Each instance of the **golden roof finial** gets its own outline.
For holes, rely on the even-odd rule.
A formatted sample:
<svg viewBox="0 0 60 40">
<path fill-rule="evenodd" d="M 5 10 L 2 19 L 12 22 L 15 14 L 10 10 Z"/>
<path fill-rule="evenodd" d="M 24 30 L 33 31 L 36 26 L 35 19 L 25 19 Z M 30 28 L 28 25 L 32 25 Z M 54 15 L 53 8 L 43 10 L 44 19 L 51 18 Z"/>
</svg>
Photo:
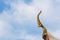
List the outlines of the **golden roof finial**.
<svg viewBox="0 0 60 40">
<path fill-rule="evenodd" d="M 46 29 L 42 24 L 39 19 L 39 15 L 43 12 L 41 11 L 40 11 L 37 16 L 37 21 L 38 27 L 41 27 L 43 31 L 43 32 L 42 36 L 44 40 L 46 39 L 47 30 Z"/>
</svg>

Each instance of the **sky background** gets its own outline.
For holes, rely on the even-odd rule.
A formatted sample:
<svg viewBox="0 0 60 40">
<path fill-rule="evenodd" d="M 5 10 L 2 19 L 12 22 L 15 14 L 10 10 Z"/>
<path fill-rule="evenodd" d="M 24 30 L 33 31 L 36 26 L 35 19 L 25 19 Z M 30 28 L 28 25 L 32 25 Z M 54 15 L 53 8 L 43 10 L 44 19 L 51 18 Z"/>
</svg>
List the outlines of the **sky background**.
<svg viewBox="0 0 60 40">
<path fill-rule="evenodd" d="M 37 26 L 37 14 L 38 14 L 41 9 L 42 11 L 42 13 L 40 19 L 41 17 L 41 21 L 42 23 L 53 36 L 57 38 L 60 38 L 60 0 L 0 0 L 0 40 L 43 40 L 42 37 L 42 29 Z"/>
</svg>

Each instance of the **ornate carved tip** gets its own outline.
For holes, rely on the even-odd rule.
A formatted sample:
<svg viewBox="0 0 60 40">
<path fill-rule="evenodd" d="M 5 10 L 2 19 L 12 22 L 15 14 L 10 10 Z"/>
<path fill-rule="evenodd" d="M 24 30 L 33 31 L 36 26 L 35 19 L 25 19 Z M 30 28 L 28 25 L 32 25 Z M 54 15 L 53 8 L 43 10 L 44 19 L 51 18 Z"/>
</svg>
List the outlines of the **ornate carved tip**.
<svg viewBox="0 0 60 40">
<path fill-rule="evenodd" d="M 41 11 L 40 11 L 37 16 L 37 21 L 38 27 L 41 27 L 43 31 L 43 34 L 42 35 L 43 39 L 46 39 L 47 30 L 46 29 L 42 24 L 39 19 L 39 15 L 43 12 Z"/>
<path fill-rule="evenodd" d="M 40 11 L 37 16 L 37 21 L 38 27 L 43 27 L 43 26 L 40 21 L 39 18 L 39 17 L 42 12 L 43 11 Z"/>
</svg>

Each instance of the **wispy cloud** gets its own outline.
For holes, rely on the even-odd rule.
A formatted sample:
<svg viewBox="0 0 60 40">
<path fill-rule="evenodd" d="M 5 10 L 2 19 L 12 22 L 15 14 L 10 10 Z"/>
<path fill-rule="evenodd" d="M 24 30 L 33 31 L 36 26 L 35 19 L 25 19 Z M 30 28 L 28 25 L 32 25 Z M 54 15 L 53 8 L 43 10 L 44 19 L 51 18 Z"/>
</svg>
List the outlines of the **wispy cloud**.
<svg viewBox="0 0 60 40">
<path fill-rule="evenodd" d="M 27 0 L 24 0 L 23 1 L 22 0 L 20 1 L 20 0 L 14 0 L 12 1 L 13 0 L 5 1 L 6 4 L 9 4 L 11 8 L 10 8 L 10 10 L 9 9 L 7 11 L 3 11 L 2 14 L 0 15 L 0 27 L 1 29 L 0 29 L 0 32 L 1 34 L 0 34 L 0 38 L 3 38 L 1 40 L 8 40 L 9 39 L 9 40 L 42 40 L 41 36 L 40 36 L 42 32 L 41 32 L 41 30 L 37 27 L 36 18 L 38 12 L 41 10 L 43 11 L 43 14 L 41 15 L 41 21 L 42 21 L 42 23 L 47 27 L 48 30 L 52 33 L 53 32 L 53 34 L 59 35 L 55 33 L 54 32 L 55 29 L 57 30 L 56 28 L 57 28 L 55 25 L 56 22 L 55 21 L 57 20 L 60 21 L 58 20 L 59 18 L 57 18 L 58 16 L 55 15 L 53 18 L 53 15 L 52 15 L 54 13 L 54 6 L 53 6 L 53 1 L 47 0 L 44 1 L 44 0 L 34 0 L 32 1 L 32 0 L 28 1 Z M 55 28 L 54 30 L 53 29 L 51 29 L 51 27 L 50 26 L 54 26 L 54 27 L 52 27 L 52 28 Z M 60 24 L 59 21 L 57 25 L 59 26 L 58 24 Z M 51 22 L 53 22 L 52 25 Z M 56 18 L 56 20 L 55 19 Z M 51 20 L 51 19 L 53 19 Z M 4 10 L 4 9 L 3 9 Z M 56 13 L 55 13 L 56 14 Z M 55 16 L 56 16 L 56 17 Z M 55 18 L 54 18 L 55 17 Z M 54 22 L 55 22 L 55 23 Z M 54 24 L 53 23 L 54 23 Z M 53 31 L 52 30 L 53 30 Z M 6 36 L 7 35 L 7 36 Z M 3 39 L 4 38 L 4 39 Z"/>
</svg>

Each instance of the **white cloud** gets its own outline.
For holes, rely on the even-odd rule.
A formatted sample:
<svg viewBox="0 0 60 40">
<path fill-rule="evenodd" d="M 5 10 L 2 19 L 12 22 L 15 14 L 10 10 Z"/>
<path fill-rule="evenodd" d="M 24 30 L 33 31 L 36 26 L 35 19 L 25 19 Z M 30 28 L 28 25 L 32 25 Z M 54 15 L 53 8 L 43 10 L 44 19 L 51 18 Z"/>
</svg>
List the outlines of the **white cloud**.
<svg viewBox="0 0 60 40">
<path fill-rule="evenodd" d="M 60 39 L 60 30 L 57 30 L 53 32 L 53 36 L 55 36 L 55 37 Z"/>
<path fill-rule="evenodd" d="M 60 0 L 54 0 L 59 3 L 60 1 Z"/>
<path fill-rule="evenodd" d="M 3 27 L 1 27 L 1 30 L 0 31 L 1 31 L 1 34 L 0 35 L 2 36 L 8 33 L 8 32 L 6 32 L 7 30 L 6 31 L 4 30 L 5 28 L 9 29 L 9 27 L 6 27 L 6 26 L 11 26 L 8 23 L 11 23 L 13 21 L 19 23 L 19 24 L 22 23 L 23 25 L 24 21 L 28 22 L 28 21 L 35 22 L 36 21 L 36 15 L 37 15 L 38 11 L 42 10 L 43 11 L 42 17 L 48 18 L 46 20 L 51 18 L 51 15 L 49 14 L 49 11 L 51 13 L 51 11 L 53 11 L 53 7 L 52 8 L 51 1 L 50 0 L 46 0 L 44 1 L 44 0 L 33 0 L 33 3 L 29 5 L 28 5 L 22 2 L 21 0 L 21 4 L 19 0 L 18 3 L 12 2 L 10 3 L 12 8 L 12 15 L 9 15 L 9 12 L 4 11 L 2 15 L 0 15 L 0 19 L 4 21 L 0 21 L 1 23 L 0 23 L 0 26 L 3 26 Z M 42 40 L 40 37 L 40 36 L 32 35 L 27 33 L 27 31 L 26 32 L 21 33 L 18 38 L 20 37 L 21 38 L 26 40 L 40 40 L 40 39 Z M 59 36 L 60 33 L 58 32 L 57 33 L 59 33 L 59 34 L 57 34 Z M 48 14 L 46 15 L 46 14 Z M 2 24 L 4 24 L 2 25 Z M 51 7 L 51 8 L 50 8 Z M 48 12 L 47 11 L 48 11 Z M 10 12 L 11 13 L 11 12 Z M 6 23 L 7 22 L 7 23 Z M 33 23 L 32 23 L 33 24 Z M 20 26 L 19 26 L 20 27 Z M 3 30 L 3 31 L 2 31 Z M 6 33 L 5 32 L 6 32 Z M 40 35 L 40 34 L 39 34 Z"/>
<path fill-rule="evenodd" d="M 38 1 L 34 0 L 32 4 L 28 5 L 22 2 L 23 3 L 11 3 L 12 9 L 14 9 L 13 17 L 15 17 L 15 18 L 18 22 L 22 19 L 23 20 L 31 20 L 32 22 L 31 18 L 34 20 L 36 20 L 36 16 L 38 12 L 38 11 L 43 10 L 43 13 L 45 14 L 42 14 L 46 16 L 46 12 L 48 11 L 50 5 L 50 1 L 46 0 L 45 2 L 44 0 L 42 1 L 36 0 Z M 19 2 L 20 2 L 20 1 L 19 0 Z"/>
<path fill-rule="evenodd" d="M 6 34 L 6 30 L 5 32 L 6 28 L 5 30 L 6 24 L 6 23 L 0 20 L 0 37 Z"/>
<path fill-rule="evenodd" d="M 41 35 L 39 36 L 40 35 L 36 36 L 38 35 L 33 35 L 29 34 L 25 31 L 22 31 L 20 35 L 19 36 L 20 39 L 29 40 L 42 40 Z"/>
<path fill-rule="evenodd" d="M 12 7 L 15 11 L 13 15 L 15 20 L 20 23 L 25 21 L 24 20 L 26 21 L 27 20 L 28 20 L 32 21 L 33 19 L 33 23 L 36 19 L 36 14 L 39 12 L 37 11 L 43 10 L 43 13 L 45 14 L 42 14 L 46 16 L 45 12 L 46 14 L 49 8 L 50 10 L 49 6 L 51 6 L 50 1 L 46 0 L 47 1 L 41 1 L 41 2 L 38 0 L 34 0 L 34 2 L 32 4 L 28 5 L 24 3 L 12 3 L 11 5 Z M 42 39 L 37 36 L 36 35 L 34 36 L 30 34 L 26 33 L 22 33 L 21 35 L 20 33 L 20 38 L 27 40 L 40 40 Z M 32 19 L 31 20 L 31 18 L 32 18 Z M 35 18 L 35 19 L 34 20 L 34 18 Z"/>
<path fill-rule="evenodd" d="M 2 20 L 0 20 L 0 37 L 5 37 L 9 35 L 10 31 L 11 27 L 12 29 L 11 25 L 10 25 L 6 22 Z"/>
</svg>

